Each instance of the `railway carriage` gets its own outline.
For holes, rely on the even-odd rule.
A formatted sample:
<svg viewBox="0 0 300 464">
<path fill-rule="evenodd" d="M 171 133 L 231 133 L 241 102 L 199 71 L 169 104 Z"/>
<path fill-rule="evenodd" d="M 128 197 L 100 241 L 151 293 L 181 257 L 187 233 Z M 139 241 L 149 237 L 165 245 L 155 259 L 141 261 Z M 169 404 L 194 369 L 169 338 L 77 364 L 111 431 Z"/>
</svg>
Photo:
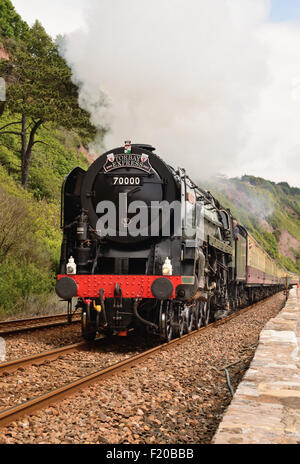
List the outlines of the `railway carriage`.
<svg viewBox="0 0 300 464">
<path fill-rule="evenodd" d="M 82 334 L 87 339 L 93 339 L 98 331 L 111 331 L 124 334 L 131 329 L 142 327 L 166 340 L 207 324 L 211 320 L 221 318 L 240 307 L 284 288 L 287 272 L 278 266 L 264 251 L 242 225 L 235 225 L 232 215 L 208 192 L 201 189 L 189 178 L 184 169 L 176 170 L 169 166 L 156 154 L 152 146 L 127 142 L 124 147 L 116 148 L 99 157 L 86 172 L 80 168 L 75 168 L 65 179 L 62 189 L 62 210 L 61 223 L 63 234 L 60 267 L 56 289 L 58 295 L 69 303 L 69 311 L 73 297 L 78 298 L 76 308 L 82 310 Z"/>
</svg>

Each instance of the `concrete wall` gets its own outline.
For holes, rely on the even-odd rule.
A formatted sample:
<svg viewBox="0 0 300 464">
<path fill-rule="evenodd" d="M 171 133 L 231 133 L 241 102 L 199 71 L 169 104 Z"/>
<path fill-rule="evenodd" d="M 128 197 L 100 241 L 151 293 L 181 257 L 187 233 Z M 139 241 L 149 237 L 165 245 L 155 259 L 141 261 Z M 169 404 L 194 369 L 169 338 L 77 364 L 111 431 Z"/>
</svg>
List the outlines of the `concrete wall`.
<svg viewBox="0 0 300 464">
<path fill-rule="evenodd" d="M 271 444 L 300 444 L 300 361 L 299 354 L 300 332 L 300 291 L 294 288 L 290 292 L 286 306 L 277 316 L 269 321 L 261 333 L 258 347 L 254 358 L 248 370 L 238 388 L 230 405 L 227 410 L 214 438 L 213 443 L 218 444 Z"/>
</svg>

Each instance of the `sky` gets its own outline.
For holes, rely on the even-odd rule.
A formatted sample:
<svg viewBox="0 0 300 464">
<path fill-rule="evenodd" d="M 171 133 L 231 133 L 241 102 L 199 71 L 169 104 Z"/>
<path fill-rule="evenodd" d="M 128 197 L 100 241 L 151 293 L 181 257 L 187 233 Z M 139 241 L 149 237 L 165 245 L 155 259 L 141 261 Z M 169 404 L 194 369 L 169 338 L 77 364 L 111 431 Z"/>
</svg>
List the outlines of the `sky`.
<svg viewBox="0 0 300 464">
<path fill-rule="evenodd" d="M 300 18 L 300 0 L 272 0 L 272 8 L 270 17 L 272 21 L 281 21 L 292 20 Z"/>
<path fill-rule="evenodd" d="M 190 0 L 190 10 L 180 10 L 182 0 L 172 0 L 173 12 L 169 11 L 170 0 L 152 0 L 150 10 L 144 15 L 149 3 L 145 0 L 129 0 L 130 4 L 121 0 L 53 0 L 47 3 L 36 0 L 11 0 L 16 9 L 30 25 L 38 18 L 50 35 L 67 34 L 67 40 L 64 55 L 72 68 L 75 82 L 83 82 L 80 93 L 80 105 L 92 113 L 92 122 L 100 127 L 105 119 L 115 128 L 107 138 L 106 149 L 119 145 L 128 138 L 153 144 L 161 156 L 174 165 L 185 165 L 190 172 L 223 173 L 229 176 L 239 176 L 247 173 L 276 181 L 286 181 L 300 188 L 300 120 L 300 59 L 299 55 L 300 33 L 300 0 L 213 0 L 208 1 Z M 111 112 L 105 112 L 95 104 L 99 95 L 99 84 L 109 97 Z M 145 32 L 160 19 L 163 27 L 156 29 L 156 38 L 151 41 Z M 124 35 L 122 31 L 127 19 L 139 40 L 128 32 Z M 163 23 L 165 17 L 178 26 L 175 31 Z M 152 18 L 152 10 L 157 1 L 157 12 Z M 169 57 L 168 68 L 165 64 L 165 55 Z M 179 54 L 173 52 L 175 42 Z M 187 42 L 191 44 L 190 49 L 186 49 Z M 105 42 L 105 50 L 99 46 Z"/>
<path fill-rule="evenodd" d="M 69 33 L 79 27 L 84 27 L 84 14 L 88 7 L 89 0 L 53 0 L 49 2 L 38 0 L 11 0 L 19 14 L 31 25 L 36 18 L 40 20 L 50 35 L 54 37 L 59 34 Z M 273 21 L 282 21 L 300 19 L 300 0 L 272 0 L 270 19 Z M 61 13 L 57 14 L 58 10 Z"/>
<path fill-rule="evenodd" d="M 84 27 L 84 22 L 83 15 L 89 0 L 51 0 L 50 2 L 38 0 L 11 0 L 16 10 L 29 25 L 32 25 L 37 18 L 43 25 L 49 34 L 55 37 L 60 34 L 67 34 L 79 27 Z"/>
</svg>

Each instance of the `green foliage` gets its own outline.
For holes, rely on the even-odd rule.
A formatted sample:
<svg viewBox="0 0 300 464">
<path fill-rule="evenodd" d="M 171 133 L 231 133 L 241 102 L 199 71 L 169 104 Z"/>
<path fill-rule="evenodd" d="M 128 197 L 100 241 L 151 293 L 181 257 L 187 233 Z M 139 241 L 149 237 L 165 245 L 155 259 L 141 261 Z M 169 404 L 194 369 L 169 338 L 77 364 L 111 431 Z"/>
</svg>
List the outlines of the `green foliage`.
<svg viewBox="0 0 300 464">
<path fill-rule="evenodd" d="M 274 235 L 275 234 L 273 234 L 269 232 L 263 232 L 263 238 L 266 245 L 265 246 L 266 250 L 270 255 L 273 259 L 277 259 L 279 256 L 279 250 L 277 241 Z"/>
<path fill-rule="evenodd" d="M 61 184 L 63 179 L 74 167 L 79 166 L 87 170 L 88 163 L 85 157 L 78 151 L 76 143 L 78 137 L 76 133 L 67 131 L 62 128 L 58 129 L 53 127 L 52 131 L 41 129 L 41 134 L 48 145 L 40 145 L 35 148 L 32 161 L 32 166 L 29 177 L 29 188 L 33 191 L 36 198 L 45 198 L 51 200 L 60 198 Z M 59 141 L 59 137 L 63 140 L 65 139 L 72 140 L 74 148 L 69 148 L 63 143 Z"/>
<path fill-rule="evenodd" d="M 241 177 L 241 181 L 245 184 L 249 183 L 251 185 L 255 187 L 259 187 L 265 190 L 267 190 L 272 193 L 270 194 L 276 195 L 276 186 L 275 182 L 269 181 L 259 177 L 245 175 Z M 239 182 L 239 179 L 237 179 L 237 182 Z"/>
<path fill-rule="evenodd" d="M 289 195 L 290 191 L 290 187 L 288 183 L 286 182 L 280 182 L 278 185 L 280 186 L 283 192 L 287 195 Z"/>
<path fill-rule="evenodd" d="M 53 124 L 50 123 L 40 129 L 40 134 L 45 143 L 35 145 L 33 151 L 31 169 L 29 172 L 29 182 L 28 187 L 37 199 L 48 199 L 46 200 L 57 202 L 60 197 L 61 184 L 63 179 L 74 167 L 79 166 L 87 170 L 88 164 L 86 159 L 78 150 L 81 140 L 76 131 L 69 131 L 63 128 L 58 128 Z M 20 159 L 18 148 L 18 137 L 12 134 L 8 134 L 0 137 L 0 162 L 13 179 L 17 182 L 19 181 Z M 13 120 L 18 119 L 19 115 L 13 115 L 6 112 L 2 118 L 3 124 L 8 124 Z"/>
<path fill-rule="evenodd" d="M 1 263 L 0 270 L 0 314 L 10 315 L 19 312 L 25 307 L 29 297 L 33 294 L 45 294 L 50 292 L 54 282 L 53 275 L 46 269 L 42 267 L 38 268 L 35 264 L 22 259 L 18 260 L 12 259 L 8 259 Z"/>
<path fill-rule="evenodd" d="M 290 271 L 295 273 L 299 273 L 300 269 L 299 266 L 295 265 L 295 263 L 290 258 L 280 255 L 279 259 L 279 263 L 285 268 Z"/>
<path fill-rule="evenodd" d="M 249 231 L 266 250 L 272 258 L 276 260 L 284 267 L 293 272 L 300 272 L 300 249 L 294 249 L 290 248 L 290 252 L 294 255 L 295 262 L 290 258 L 283 256 L 280 253 L 278 244 L 283 231 L 287 231 L 300 243 L 300 189 L 295 187 L 290 187 L 288 183 L 282 182 L 278 184 L 261 178 L 245 175 L 241 179 L 237 178 L 233 179 L 218 179 L 205 185 L 219 200 L 221 204 L 230 209 L 232 213 Z"/>
<path fill-rule="evenodd" d="M 47 34 L 38 21 L 30 29 L 15 11 L 11 2 L 7 0 L 0 0 L 0 42 L 8 52 L 9 60 L 0 60 L 0 76 L 4 77 L 8 85 L 6 105 L 0 106 L 0 314 L 14 313 L 26 307 L 26 303 L 33 298 L 40 302 L 53 291 L 59 259 L 62 234 L 60 230 L 60 190 L 64 178 L 76 165 L 85 169 L 89 166 L 86 158 L 79 152 L 79 147 L 86 146 L 95 134 L 95 129 L 90 123 L 88 114 L 78 106 L 78 87 L 72 83 L 70 70 L 65 61 L 59 54 L 58 47 Z M 20 181 L 28 188 L 26 192 L 20 185 Z"/>
<path fill-rule="evenodd" d="M 10 60 L 0 60 L 0 73 L 5 79 L 8 84 L 7 91 L 7 99 L 4 116 L 8 114 L 19 115 L 8 124 L 0 124 L 0 135 L 5 136 L 10 135 L 18 138 L 18 149 L 20 153 L 20 165 L 22 186 L 28 188 L 29 175 L 32 159 L 32 152 L 37 144 L 41 145 L 45 143 L 43 128 L 46 124 L 75 131 L 87 144 L 96 134 L 96 129 L 91 125 L 89 114 L 78 106 L 78 89 L 71 79 L 71 71 L 64 60 L 59 54 L 57 46 L 37 20 L 30 30 L 25 41 L 16 41 L 11 44 L 9 50 Z M 1 121 L 5 122 L 2 115 Z M 47 185 L 44 190 L 47 191 Z"/>
<path fill-rule="evenodd" d="M 44 201 L 40 202 L 33 202 L 33 194 L 24 192 L 7 174 L 4 168 L 0 166 L 0 200 L 1 204 L 0 219 L 0 308 L 8 310 L 21 309 L 31 294 L 49 292 L 53 288 L 55 271 L 58 263 L 60 238 L 59 227 L 59 213 L 54 205 L 49 204 Z"/>
<path fill-rule="evenodd" d="M 0 314 L 12 314 L 23 310 L 32 295 L 50 294 L 53 290 L 60 256 L 60 248 L 62 236 L 60 229 L 60 192 L 63 179 L 73 168 L 79 165 L 86 170 L 89 162 L 77 151 L 78 141 L 78 134 L 61 129 L 45 130 L 45 138 L 47 145 L 36 145 L 28 193 L 18 184 L 18 174 L 14 167 L 19 161 L 18 154 L 0 144 L 0 200 L 1 204 L 0 217 Z M 68 148 L 64 144 L 64 140 L 68 140 Z M 14 147 L 13 135 L 10 141 Z"/>
<path fill-rule="evenodd" d="M 39 22 L 37 20 L 30 30 L 29 39 L 24 42 L 16 44 L 9 61 L 3 59 L 0 63 L 0 74 L 8 80 L 7 101 L 7 109 L 13 113 L 24 114 L 34 120 L 50 121 L 69 129 L 75 128 L 84 135 L 89 134 L 92 138 L 95 134 L 95 129 L 90 123 L 88 113 L 80 108 L 78 104 L 78 88 L 71 82 L 71 71 L 63 58 L 59 55 L 58 48 Z"/>
<path fill-rule="evenodd" d="M 15 10 L 10 0 L 0 0 L 0 31 L 3 37 L 14 39 L 26 39 L 28 36 L 29 28 L 26 22 L 25 23 Z"/>
</svg>

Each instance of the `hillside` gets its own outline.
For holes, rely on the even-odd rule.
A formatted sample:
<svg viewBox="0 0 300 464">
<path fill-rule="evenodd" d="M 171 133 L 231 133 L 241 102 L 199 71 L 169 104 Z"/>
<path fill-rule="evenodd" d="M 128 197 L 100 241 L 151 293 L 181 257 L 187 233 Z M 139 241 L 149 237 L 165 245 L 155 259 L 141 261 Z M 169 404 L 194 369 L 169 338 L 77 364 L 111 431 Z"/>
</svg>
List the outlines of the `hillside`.
<svg viewBox="0 0 300 464">
<path fill-rule="evenodd" d="M 20 160 L 17 137 L 11 135 L 0 138 L 0 199 L 1 203 L 0 220 L 0 314 L 9 314 L 31 310 L 34 302 L 34 311 L 47 312 L 45 305 L 55 285 L 55 277 L 59 260 L 61 242 L 60 219 L 60 192 L 63 179 L 73 167 L 80 166 L 86 169 L 89 163 L 80 150 L 81 144 L 79 137 L 75 132 L 65 130 L 61 128 L 49 127 L 46 131 L 40 130 L 45 144 L 37 145 L 33 153 L 32 166 L 30 171 L 28 191 L 24 190 L 20 183 Z"/>
<path fill-rule="evenodd" d="M 89 165 L 86 155 L 88 143 L 95 137 L 96 130 L 90 123 L 90 115 L 80 108 L 78 102 L 78 89 L 71 79 L 71 70 L 59 53 L 58 46 L 47 33 L 41 24 L 37 21 L 30 28 L 15 10 L 10 0 L 0 0 L 0 75 L 6 82 L 6 101 L 0 103 L 0 317 L 27 311 L 38 313 L 52 311 L 58 306 L 58 299 L 54 295 L 55 277 L 57 273 L 61 242 L 60 219 L 60 206 L 61 186 L 64 178 L 76 165 L 85 168 Z"/>
<path fill-rule="evenodd" d="M 215 195 L 224 206 L 230 209 L 239 222 L 245 226 L 265 248 L 272 257 L 289 270 L 293 272 L 300 272 L 300 189 L 291 187 L 286 182 L 276 183 L 257 177 L 245 175 L 241 178 L 228 179 L 220 177 L 204 183 L 205 188 Z"/>
</svg>

